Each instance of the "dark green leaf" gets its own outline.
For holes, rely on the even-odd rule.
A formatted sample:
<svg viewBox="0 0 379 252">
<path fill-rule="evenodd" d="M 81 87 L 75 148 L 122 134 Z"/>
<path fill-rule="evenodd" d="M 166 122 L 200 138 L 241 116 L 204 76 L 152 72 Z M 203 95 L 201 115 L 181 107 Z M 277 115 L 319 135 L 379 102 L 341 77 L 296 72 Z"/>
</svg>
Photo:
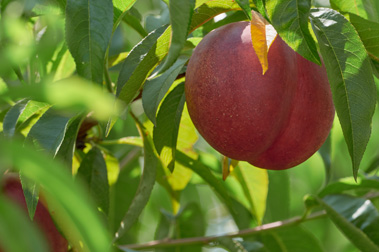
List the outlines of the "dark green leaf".
<svg viewBox="0 0 379 252">
<path fill-rule="evenodd" d="M 104 63 L 106 51 L 111 38 L 113 23 L 113 6 L 111 0 L 68 0 L 66 8 L 66 39 L 68 47 L 75 60 L 78 74 L 90 80 L 99 84 L 103 84 Z"/>
<path fill-rule="evenodd" d="M 209 167 L 206 166 L 200 162 L 184 154 L 183 152 L 177 151 L 176 154 L 176 159 L 179 163 L 188 168 L 192 170 L 196 173 L 214 189 L 218 196 L 223 201 L 233 217 L 239 229 L 244 229 L 249 227 L 252 223 L 252 217 L 249 211 L 243 205 L 233 198 L 230 195 L 224 184 L 213 175 Z"/>
<path fill-rule="evenodd" d="M 126 13 L 124 16 L 123 21 L 131 27 L 141 35 L 142 37 L 146 37 L 148 34 L 141 24 L 137 17 L 134 16 L 130 14 Z"/>
<path fill-rule="evenodd" d="M 323 200 L 319 200 L 329 217 L 345 236 L 362 252 L 372 252 L 379 251 L 379 247 L 377 246 L 379 243 L 379 215 L 376 209 L 368 199 L 356 198 L 345 195 L 328 195 Z"/>
<path fill-rule="evenodd" d="M 156 125 L 156 116 L 159 105 L 162 100 L 180 72 L 185 63 L 187 62 L 188 58 L 187 56 L 181 56 L 174 65 L 167 70 L 161 75 L 153 79 L 147 80 L 144 86 L 142 96 L 142 100 L 145 113 L 150 120 Z"/>
<path fill-rule="evenodd" d="M 251 13 L 252 9 L 251 11 L 249 0 L 236 0 L 236 1 L 245 14 L 248 18 L 250 20 L 252 19 L 252 15 Z"/>
<path fill-rule="evenodd" d="M 123 63 L 117 82 L 117 97 L 124 102 L 126 107 L 137 95 L 147 76 L 155 65 L 162 59 L 167 51 L 167 44 L 160 43 L 156 40 L 161 37 L 164 41 L 163 37 L 170 36 L 170 32 L 165 25 L 152 32 L 133 48 Z"/>
<path fill-rule="evenodd" d="M 30 118 L 37 113 L 46 109 L 52 105 L 46 104 L 48 103 L 43 103 L 30 100 L 32 101 L 29 101 L 22 113 L 19 117 L 18 119 L 18 123 L 21 124 L 26 121 Z"/>
<path fill-rule="evenodd" d="M 172 90 L 163 102 L 158 114 L 157 119 L 157 123 L 155 127 L 154 126 L 153 138 L 156 149 L 162 160 L 165 165 L 172 171 L 174 170 L 176 147 L 180 121 L 184 106 L 185 100 L 184 87 L 184 83 L 180 83 L 176 88 Z"/>
<path fill-rule="evenodd" d="M 266 0 L 253 0 L 254 3 L 256 7 L 259 12 L 265 19 L 269 20 L 269 18 L 267 17 L 265 4 Z"/>
<path fill-rule="evenodd" d="M 323 250 L 321 246 L 319 241 L 315 238 L 313 234 L 306 229 L 301 226 L 293 226 L 273 232 L 268 234 L 264 234 L 262 238 L 262 243 L 263 241 L 265 247 L 270 251 L 281 252 L 288 252 L 286 251 L 295 252 L 305 252 L 303 251 L 312 252 L 322 252 Z"/>
<path fill-rule="evenodd" d="M 379 167 L 379 156 L 377 156 L 373 158 L 370 164 L 365 171 L 366 173 L 370 173 L 378 169 Z"/>
<path fill-rule="evenodd" d="M 321 63 L 314 40 L 311 35 L 308 27 L 309 13 L 310 15 L 311 0 L 304 0 L 300 1 L 294 0 L 268 0 L 266 3 L 267 12 L 272 22 L 272 24 L 282 39 L 292 48 L 305 58 L 320 65 Z"/>
<path fill-rule="evenodd" d="M 331 177 L 331 167 L 332 163 L 331 158 L 331 134 L 330 132 L 326 140 L 322 146 L 318 151 L 319 155 L 320 154 L 324 164 L 325 170 L 325 184 L 326 186 L 329 182 Z"/>
<path fill-rule="evenodd" d="M 90 193 L 93 197 L 99 207 L 107 214 L 109 209 L 109 187 L 106 164 L 102 153 L 97 147 L 93 147 L 86 155 L 83 159 L 79 168 L 77 176 L 79 176 L 85 183 Z"/>
<path fill-rule="evenodd" d="M 267 199 L 267 203 L 264 219 L 266 223 L 283 220 L 290 217 L 290 185 L 289 176 L 287 171 L 283 170 L 284 171 L 268 171 L 269 181 L 269 185 Z"/>
<path fill-rule="evenodd" d="M 88 196 L 82 186 L 72 180 L 71 174 L 58 162 L 53 161 L 42 153 L 34 150 L 30 147 L 17 141 L 10 141 L 0 140 L 0 161 L 2 165 L 11 165 L 21 171 L 23 175 L 31 179 L 44 188 L 44 195 L 51 211 L 54 211 L 55 219 L 61 228 L 63 232 L 73 246 L 81 248 L 86 251 L 97 252 L 104 252 L 109 251 L 111 242 L 106 229 L 99 217 L 95 206 L 88 200 Z M 90 229 L 88 223 L 92 224 Z M 21 251 L 29 251 L 28 249 Z"/>
<path fill-rule="evenodd" d="M 361 16 L 361 17 L 366 19 L 370 19 L 374 21 L 379 21 L 379 14 L 375 8 L 375 1 L 377 0 L 330 0 L 330 3 L 332 8 L 341 12 L 348 12 Z"/>
<path fill-rule="evenodd" d="M 5 196 L 0 196 L 0 242 L 2 249 L 5 249 L 5 251 L 14 252 L 29 251 L 32 247 L 34 251 L 45 252 L 49 251 L 46 242 L 43 237 L 39 230 L 26 217 L 24 212 L 12 202 L 4 197 Z"/>
<path fill-rule="evenodd" d="M 145 207 L 150 197 L 153 187 L 154 187 L 157 170 L 157 168 L 159 161 L 156 153 L 154 149 L 152 140 L 150 136 L 146 132 L 142 125 L 136 120 L 136 124 L 140 132 L 141 136 L 143 140 L 144 154 L 144 165 L 143 172 L 137 191 L 129 208 L 124 217 L 118 230 L 116 234 L 117 239 L 123 236 L 132 226 L 137 220 L 141 213 Z"/>
<path fill-rule="evenodd" d="M 379 23 L 370 21 L 353 14 L 349 14 L 350 20 L 350 21 L 353 25 L 357 31 L 367 51 L 371 58 L 376 59 L 374 60 L 379 61 L 379 39 L 378 35 L 379 31 Z"/>
<path fill-rule="evenodd" d="M 19 101 L 13 106 L 11 108 L 6 114 L 3 121 L 3 131 L 5 136 L 11 137 L 15 134 L 16 125 L 20 116 L 23 112 L 29 101 L 30 100 L 24 99 L 23 99 Z"/>
<path fill-rule="evenodd" d="M 169 3 L 170 18 L 172 30 L 171 45 L 166 59 L 162 67 L 159 71 L 163 72 L 172 66 L 179 56 L 181 51 L 185 44 L 189 30 L 191 22 L 191 20 L 195 5 L 195 0 L 170 0 Z"/>
<path fill-rule="evenodd" d="M 50 108 L 33 126 L 28 135 L 27 138 L 31 140 L 37 144 L 43 149 L 47 151 L 55 156 L 58 150 L 62 143 L 67 127 L 68 123 L 70 119 L 66 116 L 60 114 L 55 111 L 54 108 Z"/>
<path fill-rule="evenodd" d="M 129 9 L 133 6 L 136 1 L 137 0 L 113 0 L 114 12 L 114 29 L 120 22 L 124 17 Z"/>
<path fill-rule="evenodd" d="M 370 62 L 363 44 L 353 26 L 339 13 L 333 10 L 327 9 L 313 9 L 311 13 L 312 27 L 317 37 L 326 68 L 333 95 L 333 99 L 352 161 L 353 167 L 353 174 L 356 179 L 361 160 L 371 133 L 371 124 L 376 102 L 376 91 L 372 72 Z"/>
<path fill-rule="evenodd" d="M 351 177 L 352 178 L 346 178 L 339 180 L 341 181 L 334 182 L 330 184 L 321 191 L 318 195 L 322 197 L 326 196 L 330 194 L 334 194 L 343 193 L 352 190 L 358 190 L 362 189 L 367 190 L 373 189 L 375 190 L 379 190 L 379 180 L 371 179 L 365 179 L 358 177 L 356 181 Z"/>
<path fill-rule="evenodd" d="M 76 143 L 77 137 L 80 127 L 81 124 L 84 119 L 83 115 L 79 113 L 79 115 L 74 117 L 70 119 L 68 128 L 67 129 L 62 143 L 57 153 L 56 157 L 64 162 L 71 171 L 72 165 L 72 161 Z"/>
</svg>

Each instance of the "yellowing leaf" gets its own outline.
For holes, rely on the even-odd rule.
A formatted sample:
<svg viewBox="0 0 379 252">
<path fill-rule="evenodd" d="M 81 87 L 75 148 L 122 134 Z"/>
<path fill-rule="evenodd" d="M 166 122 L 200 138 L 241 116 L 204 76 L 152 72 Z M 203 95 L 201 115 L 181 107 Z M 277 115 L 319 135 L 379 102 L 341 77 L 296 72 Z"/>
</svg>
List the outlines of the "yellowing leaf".
<svg viewBox="0 0 379 252">
<path fill-rule="evenodd" d="M 277 34 L 273 28 L 258 12 L 252 11 L 252 16 L 250 28 L 251 28 L 251 36 L 253 47 L 260 62 L 262 67 L 263 76 L 268 69 L 268 53 L 269 49 Z"/>
<path fill-rule="evenodd" d="M 229 158 L 225 156 L 223 157 L 222 168 L 223 180 L 225 181 L 227 177 L 228 177 L 231 172 L 233 172 L 234 168 L 237 166 L 239 161 L 232 159 Z"/>
</svg>

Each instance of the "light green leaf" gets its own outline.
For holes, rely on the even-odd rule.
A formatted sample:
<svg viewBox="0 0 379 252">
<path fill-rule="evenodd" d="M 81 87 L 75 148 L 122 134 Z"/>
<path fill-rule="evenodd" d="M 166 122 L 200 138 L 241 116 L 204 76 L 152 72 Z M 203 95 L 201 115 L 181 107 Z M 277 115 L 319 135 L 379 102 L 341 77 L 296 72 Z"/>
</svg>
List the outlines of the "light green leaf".
<svg viewBox="0 0 379 252">
<path fill-rule="evenodd" d="M 109 187 L 106 164 L 102 152 L 98 148 L 94 147 L 85 155 L 82 161 L 78 170 L 77 176 L 82 179 L 85 183 L 89 192 L 93 197 L 98 206 L 107 214 L 109 209 Z"/>
<path fill-rule="evenodd" d="M 267 13 L 271 20 L 274 27 L 282 39 L 292 48 L 305 58 L 320 65 L 321 63 L 317 50 L 315 41 L 311 35 L 308 27 L 308 23 L 311 5 L 311 0 L 304 0 L 300 1 L 294 0 L 267 0 L 266 5 Z"/>
<path fill-rule="evenodd" d="M 356 179 L 361 160 L 365 151 L 371 132 L 371 124 L 376 102 L 376 91 L 372 72 L 370 62 L 363 44 L 353 26 L 339 13 L 333 10 L 327 9 L 313 9 L 311 13 L 312 27 L 317 37 L 326 68 L 333 95 L 333 99 L 352 161 L 353 167 L 353 174 Z"/>
<path fill-rule="evenodd" d="M 142 96 L 142 100 L 145 113 L 150 120 L 156 125 L 156 115 L 160 104 L 162 100 L 180 72 L 184 65 L 188 60 L 188 56 L 180 56 L 176 63 L 167 70 L 161 75 L 155 78 L 147 80 L 144 86 Z"/>
<path fill-rule="evenodd" d="M 188 168 L 192 170 L 196 173 L 215 190 L 215 191 L 219 197 L 225 204 L 237 225 L 239 229 L 249 228 L 252 223 L 252 217 L 249 211 L 243 205 L 233 198 L 230 195 L 224 184 L 213 175 L 209 167 L 206 166 L 197 160 L 192 158 L 180 151 L 177 151 L 176 155 L 176 159 L 179 163 Z"/>
<path fill-rule="evenodd" d="M 261 225 L 266 208 L 266 202 L 268 191 L 268 187 L 269 183 L 267 170 L 257 168 L 253 166 L 246 162 L 239 162 L 237 167 L 233 170 L 232 174 L 236 177 L 239 182 L 250 205 L 250 208 L 253 214 L 256 218 L 259 226 Z"/>
<path fill-rule="evenodd" d="M 113 20 L 114 18 L 114 24 L 113 29 L 115 29 L 124 17 L 128 10 L 133 6 L 136 1 L 137 0 L 112 0 L 114 8 L 114 15 Z"/>
<path fill-rule="evenodd" d="M 378 37 L 379 29 L 379 23 L 370 21 L 353 14 L 349 14 L 350 21 L 353 25 L 357 31 L 367 51 L 371 58 L 376 59 L 374 60 L 379 61 L 379 35 Z"/>
<path fill-rule="evenodd" d="M 376 209 L 368 199 L 356 198 L 344 195 L 331 195 L 326 197 L 322 200 L 318 200 L 327 213 L 329 217 L 345 236 L 362 252 L 375 252 L 379 251 L 378 243 L 379 243 L 378 231 L 379 223 L 379 215 Z"/>
<path fill-rule="evenodd" d="M 281 171 L 268 171 L 268 190 L 265 216 L 264 218 L 265 222 L 271 222 L 283 220 L 288 219 L 290 216 L 290 179 L 287 170 L 283 170 Z"/>
<path fill-rule="evenodd" d="M 330 0 L 330 3 L 332 8 L 341 12 L 348 12 L 361 16 L 361 17 L 366 19 L 370 19 L 373 21 L 379 21 L 379 14 L 375 8 L 375 1 L 377 0 Z"/>
<path fill-rule="evenodd" d="M 352 177 L 347 177 L 349 178 L 344 178 L 336 182 L 334 182 L 330 184 L 318 193 L 319 197 L 324 197 L 330 194 L 333 194 L 344 193 L 348 191 L 355 190 L 368 190 L 372 189 L 377 190 L 379 191 L 379 180 L 373 179 L 366 179 L 358 177 L 356 180 Z"/>
<path fill-rule="evenodd" d="M 19 101 L 14 105 L 11 108 L 6 114 L 3 121 L 3 131 L 5 136 L 11 137 L 14 135 L 16 127 L 17 122 L 20 116 L 29 102 L 29 100 L 25 99 L 23 99 Z"/>
<path fill-rule="evenodd" d="M 168 50 L 168 39 L 170 35 L 170 30 L 165 26 L 152 32 L 133 48 L 123 63 L 120 72 L 117 82 L 117 97 L 124 102 L 126 107 L 137 95 L 146 78 L 151 71 L 166 54 Z"/>
<path fill-rule="evenodd" d="M 39 199 L 39 186 L 35 182 L 24 176 L 20 173 L 20 180 L 22 187 L 23 192 L 26 203 L 27 208 L 30 219 L 33 220 L 37 206 Z"/>
<path fill-rule="evenodd" d="M 3 196 L 0 196 L 0 243 L 2 247 L 6 251 L 13 252 L 30 251 L 30 248 L 32 248 L 36 251 L 45 252 L 49 251 L 47 244 L 39 230 L 33 224 L 25 215 L 24 211 L 17 207 L 14 203 L 7 199 Z"/>
<path fill-rule="evenodd" d="M 29 139 L 36 143 L 39 147 L 45 150 L 55 156 L 62 143 L 70 118 L 64 115 L 59 114 L 54 108 L 50 108 L 50 109 L 46 111 L 33 127 L 31 129 L 27 137 Z"/>
<path fill-rule="evenodd" d="M 324 251 L 319 242 L 314 236 L 311 232 L 301 226 L 294 226 L 282 229 L 264 235 L 262 241 L 267 249 L 268 251 L 283 252 L 302 252 L 306 251 L 309 252 L 322 252 Z"/>
<path fill-rule="evenodd" d="M 159 161 L 156 153 L 154 149 L 153 144 L 151 137 L 147 134 L 143 126 L 136 119 L 136 125 L 140 132 L 141 136 L 143 140 L 144 154 L 144 164 L 143 173 L 135 195 L 131 203 L 129 208 L 126 213 L 116 234 L 115 238 L 117 239 L 123 236 L 132 226 L 137 220 L 141 213 L 145 207 L 150 197 L 153 188 L 155 183 L 157 168 Z"/>
<path fill-rule="evenodd" d="M 78 74 L 98 84 L 102 85 L 103 81 L 104 63 L 106 51 L 111 38 L 113 23 L 113 9 L 112 0 L 68 0 L 66 8 L 66 41 L 69 49 L 76 63 Z"/>
<path fill-rule="evenodd" d="M 172 30 L 171 42 L 169 51 L 165 61 L 159 71 L 163 72 L 172 66 L 179 56 L 181 51 L 185 44 L 189 30 L 191 22 L 191 20 L 195 5 L 195 0 L 170 0 L 169 3 L 170 18 Z"/>
<path fill-rule="evenodd" d="M 174 170 L 176 149 L 179 127 L 180 122 L 182 113 L 184 106 L 185 101 L 184 88 L 184 83 L 180 83 L 176 88 L 172 90 L 163 102 L 158 114 L 157 119 L 157 123 L 154 129 L 153 134 L 153 138 L 156 149 L 163 163 L 167 167 L 172 171 Z"/>
<path fill-rule="evenodd" d="M 49 210 L 54 212 L 55 220 L 62 229 L 63 232 L 73 246 L 83 248 L 84 251 L 99 252 L 105 252 L 110 250 L 111 242 L 105 227 L 99 217 L 95 207 L 88 199 L 88 195 L 84 193 L 83 187 L 73 181 L 71 175 L 59 162 L 55 162 L 40 152 L 38 152 L 26 145 L 17 141 L 10 141 L 0 140 L 0 158 L 2 165 L 10 165 L 21 171 L 23 175 L 33 180 L 43 188 L 45 197 L 49 206 Z M 88 230 L 88 223 L 91 223 L 91 228 Z M 20 224 L 17 229 L 19 233 Z"/>
</svg>

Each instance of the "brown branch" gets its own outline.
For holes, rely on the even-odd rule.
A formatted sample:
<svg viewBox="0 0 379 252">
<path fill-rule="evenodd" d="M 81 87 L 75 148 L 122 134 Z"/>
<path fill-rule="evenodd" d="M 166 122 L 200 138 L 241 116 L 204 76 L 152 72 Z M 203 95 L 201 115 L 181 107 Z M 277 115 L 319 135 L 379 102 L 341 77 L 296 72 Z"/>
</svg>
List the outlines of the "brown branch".
<svg viewBox="0 0 379 252">
<path fill-rule="evenodd" d="M 303 222 L 315 219 L 326 216 L 325 211 L 319 211 L 309 215 L 304 219 L 303 216 L 298 216 L 287 220 L 274 222 L 266 224 L 253 228 L 242 230 L 241 231 L 218 236 L 198 237 L 178 239 L 168 239 L 152 241 L 145 243 L 141 244 L 119 245 L 120 248 L 125 249 L 133 249 L 137 250 L 159 248 L 163 248 L 179 246 L 192 245 L 205 245 L 215 241 L 219 238 L 224 237 L 234 238 L 235 237 L 243 237 L 250 236 L 255 234 L 267 232 L 279 229 L 290 226 L 297 225 Z"/>
</svg>

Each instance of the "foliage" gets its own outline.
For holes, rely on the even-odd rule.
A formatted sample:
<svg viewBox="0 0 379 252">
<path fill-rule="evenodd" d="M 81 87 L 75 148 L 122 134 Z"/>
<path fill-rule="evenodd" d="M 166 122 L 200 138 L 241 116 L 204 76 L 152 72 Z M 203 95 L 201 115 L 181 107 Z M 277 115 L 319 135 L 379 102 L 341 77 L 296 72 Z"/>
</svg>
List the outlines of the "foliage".
<svg viewBox="0 0 379 252">
<path fill-rule="evenodd" d="M 47 203 L 58 227 L 75 251 L 131 251 L 143 249 L 168 251 L 258 251 L 379 251 L 379 224 L 378 134 L 379 114 L 375 110 L 378 99 L 375 87 L 379 88 L 379 4 L 375 0 L 355 1 L 330 0 L 330 6 L 322 6 L 318 1 L 272 0 L 151 0 L 147 1 L 125 0 L 2 0 L 0 8 L 0 177 L 9 172 L 22 174 L 23 188 L 36 187 Z M 287 44 L 305 58 L 326 67 L 337 114 L 330 136 L 320 151 L 303 164 L 286 171 L 265 171 L 241 161 L 223 182 L 223 157 L 209 146 L 197 133 L 188 115 L 184 92 L 186 65 L 200 39 L 212 30 L 228 23 L 249 19 L 256 28 L 270 23 Z M 4 196 L 0 194 L 0 247 L 12 251 L 47 251 L 46 242 L 32 221 Z M 31 194 L 24 191 L 30 216 L 35 212 L 38 190 Z M 256 23 L 257 15 L 251 15 L 250 9 L 258 10 L 265 19 L 263 23 Z M 263 48 L 262 57 L 268 57 L 265 43 L 253 48 Z"/>
</svg>

